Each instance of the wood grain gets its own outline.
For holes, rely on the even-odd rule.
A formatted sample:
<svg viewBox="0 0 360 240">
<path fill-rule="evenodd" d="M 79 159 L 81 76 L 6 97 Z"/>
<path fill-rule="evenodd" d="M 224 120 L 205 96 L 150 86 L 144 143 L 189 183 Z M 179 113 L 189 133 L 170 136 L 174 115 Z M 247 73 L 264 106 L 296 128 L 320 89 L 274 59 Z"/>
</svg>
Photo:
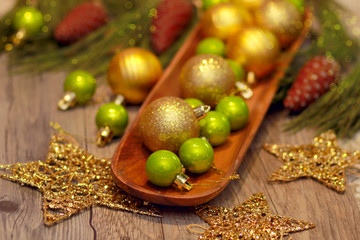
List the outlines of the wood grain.
<svg viewBox="0 0 360 240">
<path fill-rule="evenodd" d="M 281 127 L 289 118 L 285 111 L 274 111 L 268 113 L 248 151 L 238 171 L 241 177 L 239 181 L 232 181 L 224 191 L 209 203 L 213 205 L 231 207 L 241 203 L 254 193 L 264 192 L 267 198 L 272 211 L 279 214 L 313 222 L 317 225 L 314 229 L 293 234 L 291 239 L 301 239 L 358 240 L 360 235 L 360 214 L 353 195 L 349 188 L 341 195 L 311 179 L 303 179 L 283 184 L 268 184 L 266 178 L 280 166 L 280 162 L 261 148 L 262 143 L 308 143 L 314 136 L 313 131 L 302 131 L 294 135 L 282 132 Z M 9 75 L 7 69 L 7 55 L 1 55 L 0 63 L 0 164 L 32 161 L 45 158 L 52 131 L 48 126 L 49 120 L 58 121 L 68 131 L 77 136 L 82 147 L 99 156 L 111 157 L 121 139 L 115 139 L 113 143 L 104 148 L 97 148 L 93 141 L 96 131 L 94 120 L 99 104 L 90 105 L 65 112 L 61 112 L 56 109 L 57 100 L 62 94 L 62 89 L 65 73 L 50 73 L 39 76 Z M 121 239 L 125 240 L 146 239 L 178 239 L 182 240 L 197 239 L 198 235 L 185 230 L 188 224 L 200 224 L 204 227 L 208 226 L 201 219 L 186 208 L 158 206 L 164 218 L 155 218 L 99 207 L 94 207 L 52 227 L 44 227 L 41 208 L 41 195 L 37 190 L 4 180 L 0 179 L 0 240 L 21 239 L 101 239 Z M 138 106 L 128 106 L 131 121 L 134 121 Z M 350 4 L 356 5 L 356 1 L 345 0 Z M 86 137 L 91 140 L 82 141 Z"/>
</svg>

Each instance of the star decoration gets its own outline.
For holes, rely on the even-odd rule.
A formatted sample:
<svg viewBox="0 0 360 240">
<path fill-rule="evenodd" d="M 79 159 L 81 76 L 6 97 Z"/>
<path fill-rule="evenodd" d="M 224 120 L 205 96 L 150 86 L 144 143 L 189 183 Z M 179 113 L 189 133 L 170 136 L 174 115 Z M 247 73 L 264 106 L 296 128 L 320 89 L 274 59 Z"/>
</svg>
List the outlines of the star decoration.
<svg viewBox="0 0 360 240">
<path fill-rule="evenodd" d="M 340 148 L 339 149 L 335 134 L 331 129 L 314 138 L 313 143 L 311 144 L 296 146 L 288 145 L 266 144 L 265 143 L 264 148 L 271 153 L 277 156 L 284 164 L 267 179 L 270 181 L 291 181 L 301 177 L 311 177 L 319 181 L 329 187 L 334 189 L 339 192 L 345 191 L 345 169 L 356 163 L 360 158 L 360 151 L 347 151 Z"/>
<path fill-rule="evenodd" d="M 0 177 L 17 182 L 38 188 L 43 194 L 43 203 L 44 221 L 45 225 L 50 226 L 63 220 L 93 205 L 100 205 L 115 209 L 124 210 L 152 216 L 160 216 L 155 208 L 149 204 L 133 197 L 121 190 L 112 179 L 110 163 L 109 159 L 100 159 L 82 149 L 67 136 L 63 134 L 59 134 L 52 137 L 47 158 L 45 161 L 39 161 L 24 163 L 19 163 L 8 165 L 0 165 Z"/>
<path fill-rule="evenodd" d="M 258 193 L 249 198 L 247 201 L 233 208 L 217 207 L 205 205 L 196 206 L 194 210 L 196 214 L 200 216 L 204 220 L 211 226 L 198 239 L 278 239 L 291 233 L 309 229 L 315 227 L 314 224 L 299 220 L 274 214 L 270 212 L 266 198 L 263 193 Z"/>
</svg>

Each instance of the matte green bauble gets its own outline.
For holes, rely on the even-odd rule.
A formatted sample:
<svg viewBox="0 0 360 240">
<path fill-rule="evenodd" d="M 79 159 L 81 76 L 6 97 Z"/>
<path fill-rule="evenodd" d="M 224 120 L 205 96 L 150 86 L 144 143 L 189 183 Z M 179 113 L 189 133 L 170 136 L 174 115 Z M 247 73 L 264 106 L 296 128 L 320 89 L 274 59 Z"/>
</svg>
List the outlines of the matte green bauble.
<svg viewBox="0 0 360 240">
<path fill-rule="evenodd" d="M 224 57 L 226 51 L 226 47 L 224 42 L 221 39 L 213 37 L 207 37 L 209 38 L 205 38 L 199 42 L 196 48 L 196 54 L 212 54 Z"/>
<path fill-rule="evenodd" d="M 113 103 L 109 103 L 102 105 L 99 109 L 96 115 L 96 124 L 99 129 L 103 127 L 108 127 L 113 131 L 113 135 L 115 136 L 119 136 L 123 134 L 127 126 L 128 122 L 128 114 L 126 109 L 121 105 L 120 105 Z"/>
<path fill-rule="evenodd" d="M 43 15 L 37 8 L 31 7 L 21 7 L 15 14 L 15 16 L 13 24 L 14 29 L 18 30 L 18 31 L 23 29 L 25 30 L 25 34 L 29 36 L 33 36 L 39 33 L 41 30 L 44 24 Z"/>
<path fill-rule="evenodd" d="M 229 0 L 203 0 L 202 3 L 203 1 L 203 5 L 202 5 L 204 10 L 206 10 L 218 4 L 223 3 L 229 2 Z"/>
<path fill-rule="evenodd" d="M 198 99 L 194 98 L 185 98 L 187 99 L 183 99 L 193 108 L 194 108 L 201 105 L 205 105 L 203 102 Z"/>
<path fill-rule="evenodd" d="M 160 150 L 151 154 L 147 160 L 145 168 L 147 176 L 150 182 L 158 186 L 167 187 L 171 185 L 174 181 L 176 177 L 182 170 L 182 165 L 180 160 L 177 155 L 170 151 L 166 150 Z"/>
<path fill-rule="evenodd" d="M 184 166 L 189 172 L 199 174 L 203 173 L 209 170 L 213 164 L 214 158 L 214 151 L 210 143 L 203 139 L 199 138 L 192 138 L 185 141 L 180 148 L 178 154 L 181 161 Z"/>
<path fill-rule="evenodd" d="M 209 141 L 212 146 L 218 146 L 224 143 L 227 139 L 231 131 L 231 127 L 230 122 L 227 116 L 224 114 L 220 112 L 215 111 L 211 111 L 207 113 L 206 117 L 205 117 L 199 121 L 200 125 L 200 135 L 206 137 Z"/>
<path fill-rule="evenodd" d="M 244 70 L 242 66 L 237 62 L 231 59 L 226 59 L 226 60 L 230 66 L 233 71 L 235 75 L 237 80 L 240 81 L 238 80 L 243 80 L 244 78 Z"/>
<path fill-rule="evenodd" d="M 85 71 L 81 70 L 77 70 L 72 72 L 67 76 L 67 77 L 64 83 L 64 91 L 67 92 L 71 92 L 75 93 L 76 97 L 76 102 L 80 104 L 84 104 L 88 102 L 93 96 L 95 92 L 96 88 L 96 81 L 94 77 L 89 73 Z"/>
<path fill-rule="evenodd" d="M 224 114 L 229 118 L 231 126 L 231 130 L 236 130 L 240 129 L 246 125 L 248 121 L 249 115 L 249 111 L 248 107 L 246 103 L 241 97 L 235 96 L 228 96 L 221 100 L 216 107 L 216 111 Z"/>
</svg>

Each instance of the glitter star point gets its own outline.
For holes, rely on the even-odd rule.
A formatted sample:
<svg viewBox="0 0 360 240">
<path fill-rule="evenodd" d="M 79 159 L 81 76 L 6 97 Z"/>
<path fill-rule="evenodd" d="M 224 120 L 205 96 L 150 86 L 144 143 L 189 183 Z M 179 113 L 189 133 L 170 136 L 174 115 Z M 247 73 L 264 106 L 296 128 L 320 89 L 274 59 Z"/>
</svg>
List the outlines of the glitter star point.
<svg viewBox="0 0 360 240">
<path fill-rule="evenodd" d="M 245 239 L 278 239 L 291 233 L 305 230 L 316 227 L 314 224 L 288 217 L 284 217 L 270 212 L 266 198 L 263 193 L 258 193 L 249 198 L 247 201 L 233 208 L 216 207 L 205 205 L 196 206 L 194 210 L 196 214 L 200 216 L 204 220 L 211 226 L 198 239 Z"/>
<path fill-rule="evenodd" d="M 280 159 L 284 164 L 267 179 L 270 181 L 291 181 L 303 177 L 310 177 L 339 192 L 345 192 L 345 172 L 346 168 L 351 166 L 360 159 L 360 151 L 347 151 L 339 147 L 337 141 L 335 133 L 333 131 L 329 130 L 314 138 L 313 143 L 311 144 L 297 146 L 287 145 L 267 144 L 263 145 L 265 149 Z"/>
<path fill-rule="evenodd" d="M 152 205 L 135 198 L 126 193 L 117 186 L 113 180 L 110 167 L 111 162 L 107 159 L 98 158 L 82 149 L 67 136 L 62 134 L 52 136 L 46 161 L 37 161 L 25 163 L 19 163 L 8 165 L 0 165 L 0 177 L 6 179 L 35 187 L 39 189 L 43 195 L 43 202 L 44 224 L 50 226 L 68 218 L 73 215 L 93 205 L 97 205 L 106 206 L 110 208 L 129 211 L 146 215 L 155 216 L 159 217 L 158 211 Z"/>
</svg>

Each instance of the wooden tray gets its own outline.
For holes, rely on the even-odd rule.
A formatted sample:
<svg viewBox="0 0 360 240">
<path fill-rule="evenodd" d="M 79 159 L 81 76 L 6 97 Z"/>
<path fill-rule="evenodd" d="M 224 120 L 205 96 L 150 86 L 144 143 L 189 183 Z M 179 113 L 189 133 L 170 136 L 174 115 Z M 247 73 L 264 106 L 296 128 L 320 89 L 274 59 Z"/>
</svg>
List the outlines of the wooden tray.
<svg viewBox="0 0 360 240">
<path fill-rule="evenodd" d="M 283 75 L 292 58 L 294 52 L 298 49 L 302 42 L 309 26 L 305 27 L 301 35 L 282 57 L 279 65 L 276 71 L 270 79 L 263 80 L 253 87 L 254 95 L 251 99 L 246 101 L 248 105 L 250 113 L 249 121 L 246 127 L 239 131 L 232 132 L 226 143 L 214 149 L 215 153 L 214 162 L 216 167 L 224 171 L 220 176 L 216 171 L 211 170 L 204 174 L 200 175 L 193 175 L 189 174 L 191 183 L 201 184 L 195 186 L 190 192 L 181 192 L 173 187 L 165 188 L 160 188 L 150 183 L 147 178 L 145 172 L 145 164 L 148 157 L 151 153 L 141 142 L 138 132 L 139 117 L 149 103 L 158 98 L 166 96 L 176 96 L 181 97 L 178 77 L 185 62 L 194 55 L 195 47 L 202 37 L 200 33 L 200 24 L 194 30 L 167 68 L 162 77 L 150 93 L 140 109 L 136 120 L 123 137 L 113 156 L 111 166 L 114 179 L 117 184 L 124 190 L 130 194 L 146 201 L 159 204 L 174 206 L 190 206 L 204 203 L 216 197 L 231 182 L 228 178 L 236 172 L 242 161 L 269 107 L 277 89 L 278 81 Z M 309 12 L 306 18 L 309 19 Z"/>
</svg>

